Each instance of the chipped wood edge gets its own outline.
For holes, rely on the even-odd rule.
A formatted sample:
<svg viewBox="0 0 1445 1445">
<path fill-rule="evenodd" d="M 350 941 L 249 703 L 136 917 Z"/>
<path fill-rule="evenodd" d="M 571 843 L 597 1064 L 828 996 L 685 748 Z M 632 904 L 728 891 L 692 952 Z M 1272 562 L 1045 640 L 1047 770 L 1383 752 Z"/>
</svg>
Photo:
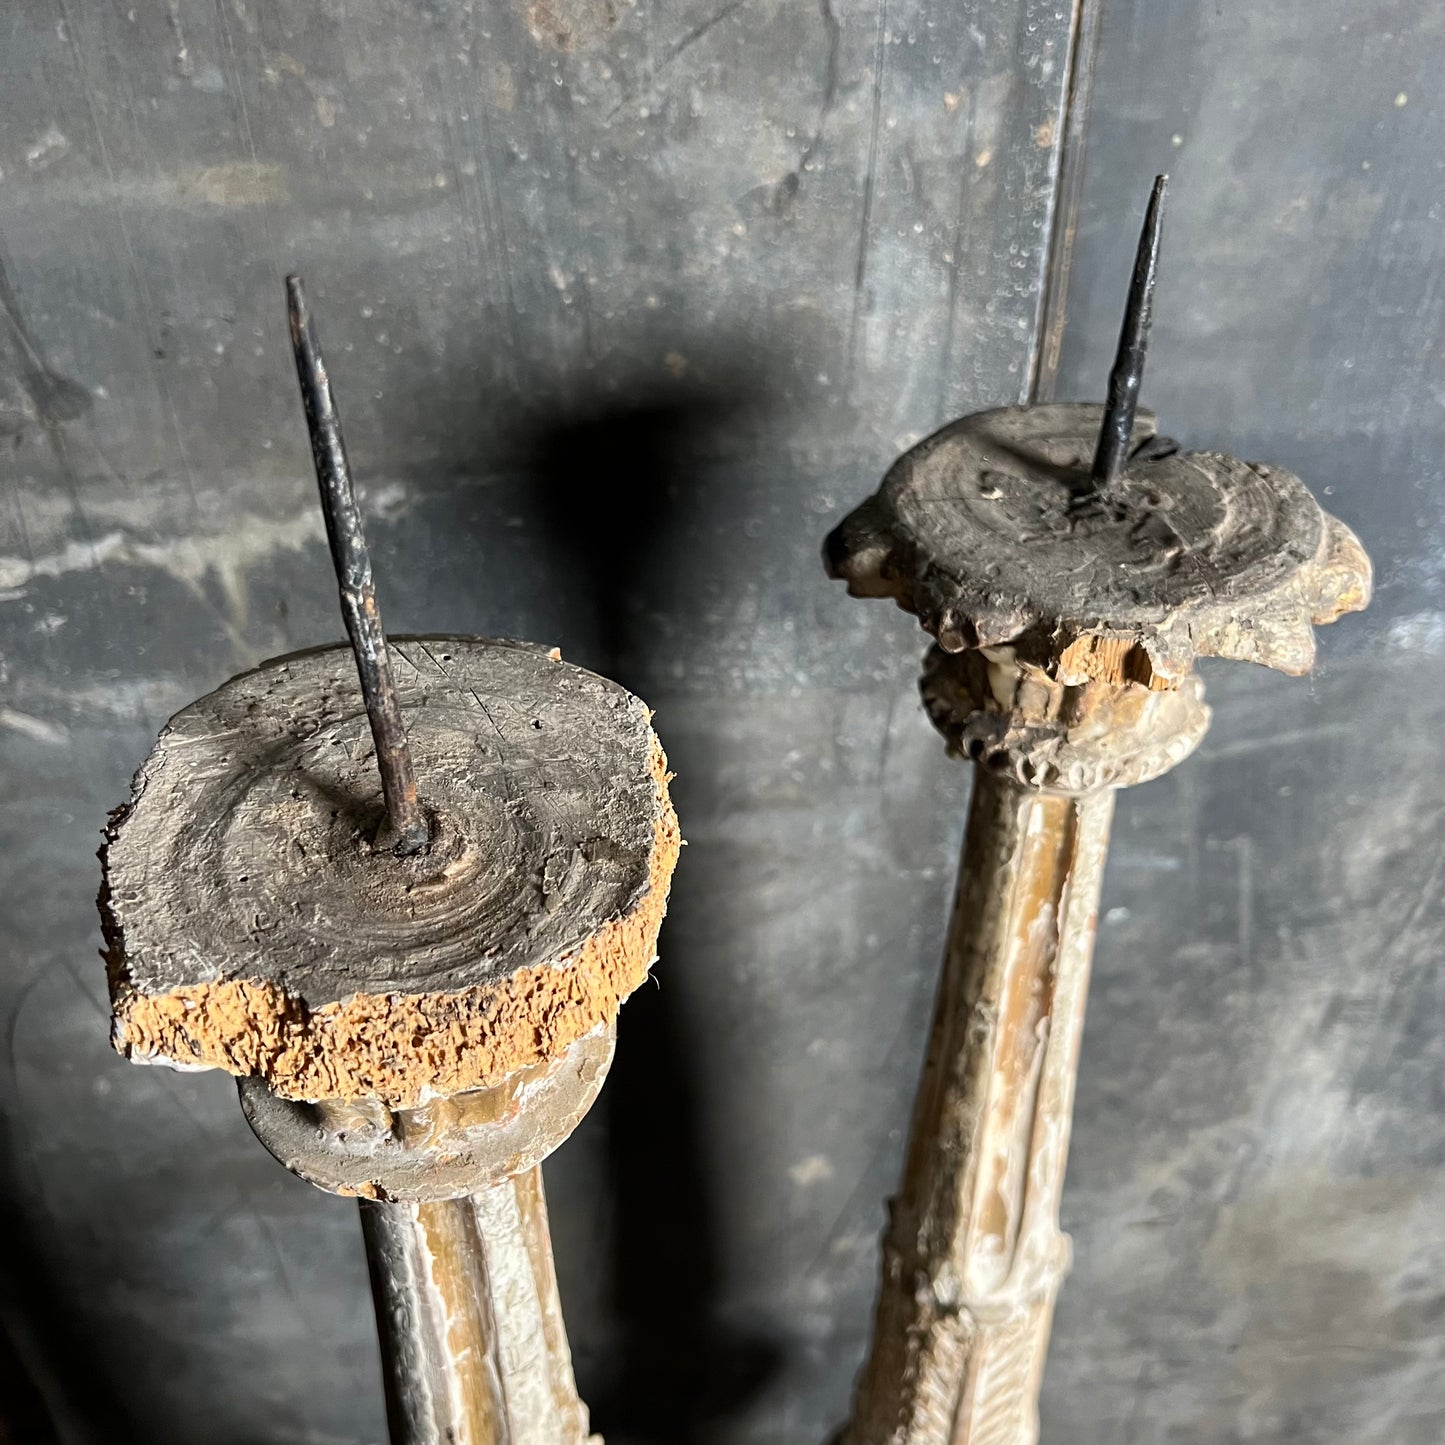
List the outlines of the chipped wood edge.
<svg viewBox="0 0 1445 1445">
<path fill-rule="evenodd" d="M 108 905 L 108 884 L 103 886 L 100 901 L 113 1013 L 112 1046 L 131 1061 L 223 1070 L 239 1076 L 260 1077 L 281 1097 L 302 1100 L 376 1098 L 401 1107 L 433 1097 L 497 1085 L 507 1074 L 562 1054 L 573 1042 L 616 1015 L 624 999 L 642 983 L 656 957 L 656 944 L 682 839 L 669 794 L 666 756 L 654 734 L 649 761 L 658 807 L 647 890 L 629 912 L 610 921 L 558 963 L 533 966 L 473 989 L 444 993 L 358 995 L 314 1009 L 270 981 L 226 980 L 151 995 L 135 988 L 128 973 L 118 926 Z"/>
</svg>

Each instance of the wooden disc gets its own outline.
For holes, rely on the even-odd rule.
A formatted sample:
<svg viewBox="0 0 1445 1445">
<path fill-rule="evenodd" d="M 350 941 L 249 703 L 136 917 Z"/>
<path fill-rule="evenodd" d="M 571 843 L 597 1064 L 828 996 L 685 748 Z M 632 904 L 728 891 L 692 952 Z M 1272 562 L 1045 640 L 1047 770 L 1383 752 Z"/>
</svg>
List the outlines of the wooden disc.
<svg viewBox="0 0 1445 1445">
<path fill-rule="evenodd" d="M 236 678 L 172 719 L 107 832 L 102 901 L 117 1048 L 128 1055 L 261 1077 L 281 1096 L 302 1099 L 377 1097 L 397 1104 L 494 1084 L 513 1071 L 559 1055 L 576 1039 L 609 1020 L 650 967 L 679 843 L 662 752 L 644 704 L 620 687 L 531 645 L 461 638 L 410 638 L 391 645 L 422 800 L 434 820 L 431 846 L 408 859 L 371 847 L 383 804 L 352 655 L 345 646 L 294 654 Z"/>
<path fill-rule="evenodd" d="M 1133 459 L 1106 496 L 1090 495 L 1089 470 L 1103 410 L 1096 405 L 1072 404 L 1005 408 L 964 417 L 915 447 L 892 467 L 878 492 L 845 520 L 828 539 L 826 562 L 858 595 L 889 595 L 916 615 L 945 651 L 1016 644 L 1030 661 L 1054 661 L 1080 638 L 1115 637 L 1141 644 L 1155 674 L 1178 677 L 1199 654 L 1241 657 L 1297 673 L 1308 669 L 1314 654 L 1312 625 L 1366 604 L 1370 567 L 1359 544 L 1343 525 L 1323 512 L 1302 483 L 1288 472 L 1216 453 L 1181 453 L 1171 447 L 1150 448 L 1155 419 L 1141 411 L 1136 422 Z"/>
<path fill-rule="evenodd" d="M 242 1111 L 260 1142 L 286 1169 L 327 1192 L 391 1202 L 430 1202 L 480 1193 L 537 1166 L 571 1135 L 599 1095 L 614 1054 L 616 1029 L 611 1023 L 581 1037 L 559 1056 L 511 1073 L 500 1085 L 432 1099 L 410 1109 L 384 1105 L 373 1099 L 311 1103 L 279 1098 L 260 1077 L 241 1078 L 238 1088 Z"/>
</svg>

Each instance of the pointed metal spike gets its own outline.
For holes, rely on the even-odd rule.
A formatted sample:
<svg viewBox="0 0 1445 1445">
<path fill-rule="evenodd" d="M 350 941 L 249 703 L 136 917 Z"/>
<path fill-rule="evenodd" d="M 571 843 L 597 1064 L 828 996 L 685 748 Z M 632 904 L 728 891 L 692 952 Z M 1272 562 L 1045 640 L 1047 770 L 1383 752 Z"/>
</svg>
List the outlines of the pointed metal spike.
<svg viewBox="0 0 1445 1445">
<path fill-rule="evenodd" d="M 286 277 L 290 331 L 316 471 L 328 542 L 339 585 L 341 608 L 356 663 L 374 743 L 387 815 L 376 842 L 401 854 L 416 853 L 429 839 L 429 825 L 418 798 L 415 774 L 376 599 L 371 566 L 334 399 L 300 276 Z"/>
<path fill-rule="evenodd" d="M 1143 372 L 1159 261 L 1164 202 L 1168 181 L 1167 175 L 1161 174 L 1155 180 L 1140 236 L 1115 360 L 1110 376 L 1107 402 L 1092 467 L 1092 479 L 1095 491 L 1105 491 L 1116 478 L 1128 458 Z"/>
</svg>

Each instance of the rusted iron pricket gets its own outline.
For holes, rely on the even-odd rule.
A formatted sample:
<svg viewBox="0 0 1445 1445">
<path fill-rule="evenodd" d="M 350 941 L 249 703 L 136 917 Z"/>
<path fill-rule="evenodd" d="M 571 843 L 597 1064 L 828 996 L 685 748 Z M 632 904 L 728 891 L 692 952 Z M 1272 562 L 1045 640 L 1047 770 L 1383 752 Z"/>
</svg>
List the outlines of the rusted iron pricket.
<svg viewBox="0 0 1445 1445">
<path fill-rule="evenodd" d="M 322 1189 L 359 1198 L 377 1308 L 391 1436 L 396 1445 L 583 1445 L 589 1417 L 577 1395 L 555 1282 L 539 1162 L 570 1134 L 599 1092 L 612 1056 L 617 1008 L 649 970 L 680 844 L 663 754 L 644 704 L 618 686 L 531 645 L 454 637 L 385 638 L 333 398 L 299 279 L 288 278 L 291 331 L 350 645 L 292 654 L 234 679 L 173 717 L 107 830 L 101 907 L 117 1049 L 133 1061 L 225 1069 L 239 1077 L 242 1107 L 257 1136 L 286 1167 Z"/>
<path fill-rule="evenodd" d="M 842 1439 L 845 1445 L 1029 1445 L 1038 1438 L 1037 1400 L 1055 1298 L 1070 1257 L 1058 1219 L 1097 906 L 1115 790 L 1159 776 L 1195 749 L 1210 719 L 1193 663 L 1199 655 L 1246 659 L 1298 676 L 1314 662 L 1313 627 L 1368 604 L 1371 566 L 1357 539 L 1288 472 L 1215 453 L 1183 453 L 1157 435 L 1153 415 L 1136 410 L 1159 246 L 1165 178 L 1158 179 L 1146 218 L 1107 405 L 1009 406 L 960 419 L 913 448 L 826 541 L 825 564 L 857 596 L 891 597 L 934 636 L 921 683 L 926 709 L 954 753 L 977 764 L 954 911 L 900 1191 L 892 1202 L 872 1342 Z"/>
</svg>

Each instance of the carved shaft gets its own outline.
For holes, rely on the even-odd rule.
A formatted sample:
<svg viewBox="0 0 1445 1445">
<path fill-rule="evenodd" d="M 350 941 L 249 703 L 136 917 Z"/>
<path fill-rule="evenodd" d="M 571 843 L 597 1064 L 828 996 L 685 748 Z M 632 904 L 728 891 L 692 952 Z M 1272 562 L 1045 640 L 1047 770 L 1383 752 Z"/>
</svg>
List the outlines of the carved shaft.
<svg viewBox="0 0 1445 1445">
<path fill-rule="evenodd" d="M 1039 793 L 980 767 L 976 778 L 950 935 L 900 1193 L 893 1202 L 871 1353 L 860 1380 L 846 1445 L 1028 1445 L 1037 1439 L 1037 1397 L 1055 1298 L 1070 1256 L 1058 1223 L 1097 905 L 1114 799 L 1107 789 L 1073 797 Z"/>
<path fill-rule="evenodd" d="M 587 1411 L 577 1394 L 555 1277 L 540 1169 L 534 1169 L 474 1196 L 426 1204 L 361 1203 L 361 1212 L 381 1341 L 391 1445 L 584 1445 L 589 1440 Z"/>
</svg>

